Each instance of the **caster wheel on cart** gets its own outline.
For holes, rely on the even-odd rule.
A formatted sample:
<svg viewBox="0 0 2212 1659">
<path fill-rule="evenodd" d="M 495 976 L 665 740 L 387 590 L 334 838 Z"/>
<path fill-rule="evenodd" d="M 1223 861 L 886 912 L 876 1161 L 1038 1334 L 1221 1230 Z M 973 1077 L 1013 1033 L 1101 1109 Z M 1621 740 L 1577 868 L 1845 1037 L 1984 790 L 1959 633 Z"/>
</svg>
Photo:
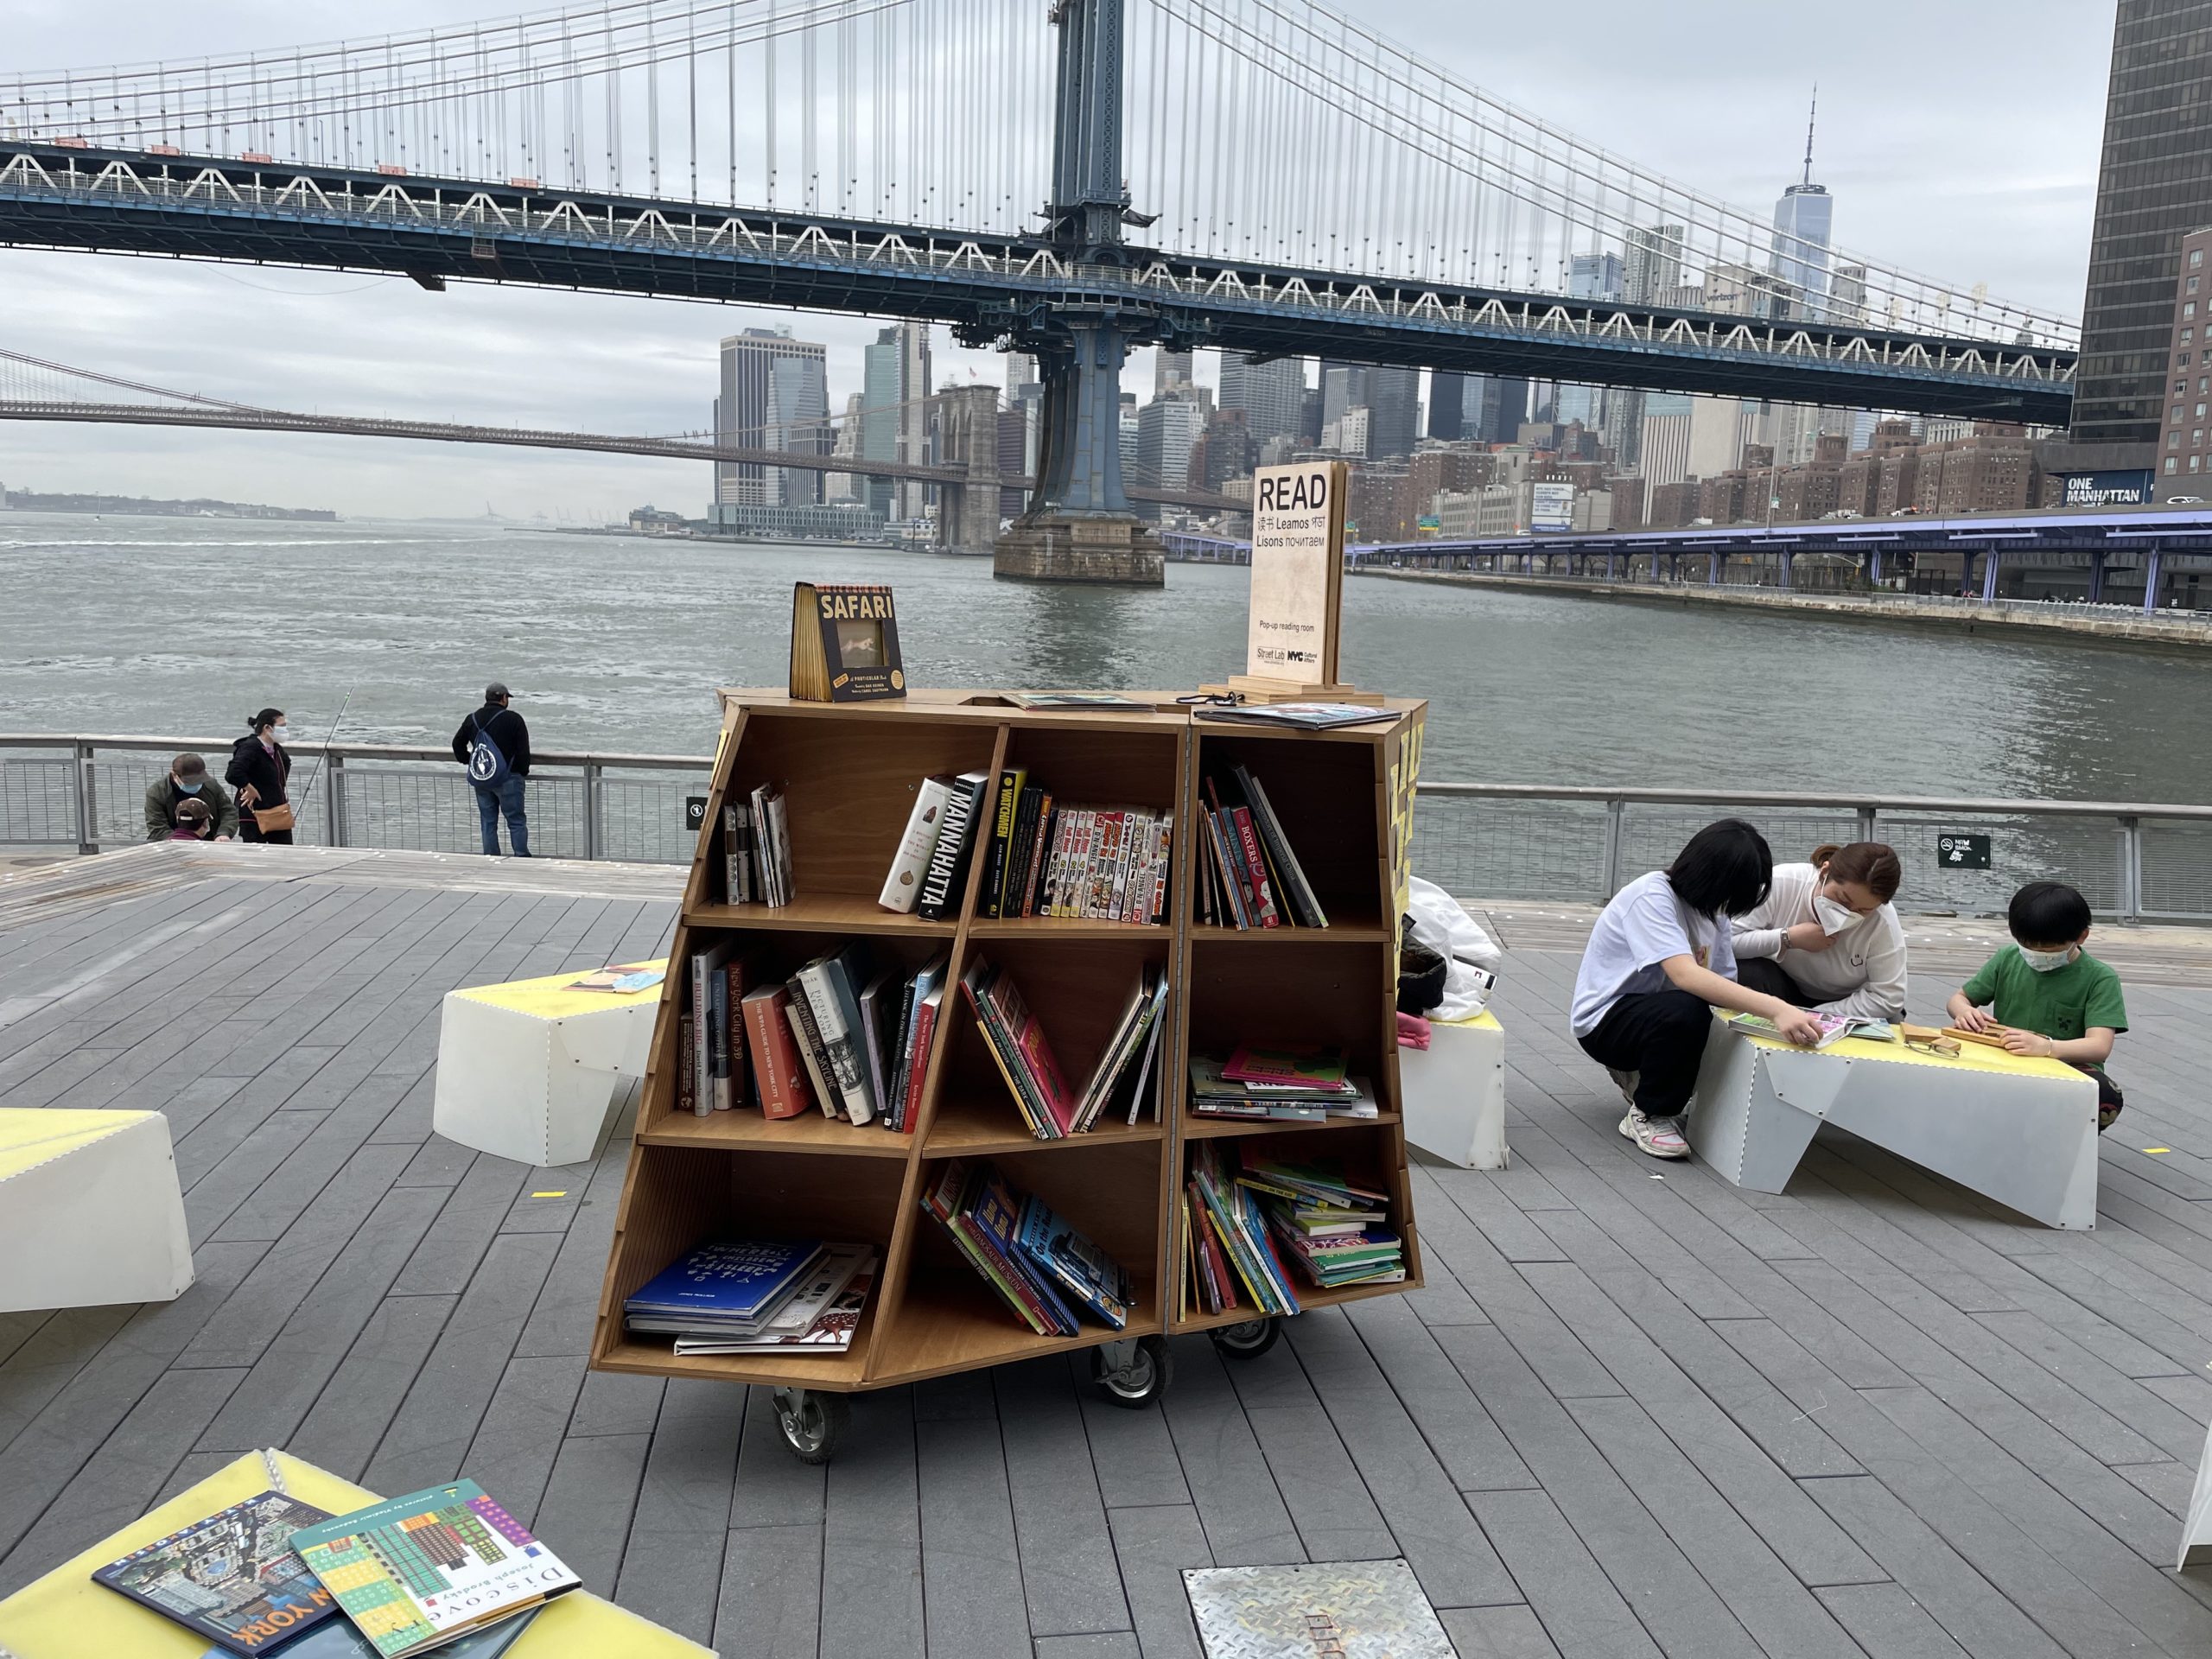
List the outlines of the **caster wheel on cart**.
<svg viewBox="0 0 2212 1659">
<path fill-rule="evenodd" d="M 1281 1320 L 1270 1316 L 1216 1328 L 1208 1332 L 1217 1349 L 1224 1357 L 1243 1360 L 1257 1357 L 1272 1349 L 1281 1335 Z"/>
<path fill-rule="evenodd" d="M 829 1462 L 850 1419 L 849 1403 L 842 1394 L 787 1389 L 775 1390 L 771 1397 L 779 1428 L 790 1450 L 803 1464 L 821 1465 Z"/>
<path fill-rule="evenodd" d="M 1109 1402 L 1130 1409 L 1142 1409 L 1154 1403 L 1165 1391 L 1173 1376 L 1172 1362 L 1163 1337 L 1148 1336 L 1103 1344 L 1091 1350 L 1091 1377 Z"/>
</svg>

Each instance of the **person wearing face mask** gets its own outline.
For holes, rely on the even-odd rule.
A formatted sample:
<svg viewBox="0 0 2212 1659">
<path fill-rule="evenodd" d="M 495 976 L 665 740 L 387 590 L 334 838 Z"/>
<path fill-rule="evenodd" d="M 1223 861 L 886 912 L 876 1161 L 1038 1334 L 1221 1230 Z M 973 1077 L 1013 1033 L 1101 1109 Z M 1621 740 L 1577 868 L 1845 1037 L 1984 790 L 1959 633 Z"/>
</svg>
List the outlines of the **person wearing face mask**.
<svg viewBox="0 0 2212 1659">
<path fill-rule="evenodd" d="M 2119 1033 L 2128 1029 L 2121 983 L 2114 969 L 2082 949 L 2092 922 L 2088 904 L 2076 888 L 2056 881 L 2036 881 L 2019 888 L 2008 906 L 2008 928 L 2016 944 L 1994 955 L 1948 1001 L 1948 1012 L 1956 1027 L 1978 1033 L 2003 1030 L 2005 1046 L 2013 1053 L 2059 1059 L 2089 1075 L 2097 1084 L 2101 1134 L 2117 1118 L 2124 1103 L 2123 1093 L 2103 1070 Z"/>
<path fill-rule="evenodd" d="M 289 734 L 283 711 L 268 707 L 249 718 L 250 733 L 235 742 L 225 779 L 236 789 L 241 841 L 283 845 L 293 845 L 292 817 L 286 793 L 286 785 L 293 762 L 284 745 Z"/>
<path fill-rule="evenodd" d="M 1901 882 L 1901 865 L 1894 850 L 1880 842 L 1861 842 L 1845 846 L 1822 845 L 1806 863 L 1776 865 L 1770 893 L 1760 906 L 1735 920 L 1734 944 L 1740 982 L 1799 1007 L 1840 1016 L 1895 1020 L 1903 1017 L 1905 1009 L 1907 963 L 1904 931 L 1891 903 Z"/>
<path fill-rule="evenodd" d="M 199 838 L 230 841 L 238 834 L 238 818 L 235 804 L 221 789 L 209 786 L 204 758 L 196 753 L 177 754 L 167 773 L 146 789 L 143 805 L 147 841 L 168 840 L 176 825 L 180 809 L 186 801 L 199 801 L 207 807 L 213 833 Z"/>
</svg>

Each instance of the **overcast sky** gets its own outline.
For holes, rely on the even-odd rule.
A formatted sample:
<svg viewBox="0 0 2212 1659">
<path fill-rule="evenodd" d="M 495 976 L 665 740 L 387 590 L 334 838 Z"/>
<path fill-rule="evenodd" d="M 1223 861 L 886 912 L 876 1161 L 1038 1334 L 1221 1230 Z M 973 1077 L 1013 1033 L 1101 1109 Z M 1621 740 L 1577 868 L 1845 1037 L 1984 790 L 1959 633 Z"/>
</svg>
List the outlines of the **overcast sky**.
<svg viewBox="0 0 2212 1659">
<path fill-rule="evenodd" d="M 2112 0 L 1957 0 L 1904 13 L 1783 6 L 1771 0 L 1584 0 L 1562 9 L 1485 8 L 1482 29 L 1438 30 L 1451 0 L 1341 0 L 1355 14 L 1525 110 L 1679 181 L 1762 212 L 1801 166 L 1807 99 L 1816 79 L 1821 100 L 1815 175 L 1834 194 L 1836 243 L 1910 270 L 2069 315 L 2079 315 L 2113 24 Z M 881 324 L 871 320 L 458 284 L 436 296 L 399 278 L 0 250 L 0 344 L 168 386 L 279 407 L 644 434 L 697 429 L 708 422 L 718 338 L 748 324 L 783 321 L 828 346 L 833 405 L 858 387 L 861 348 Z M 215 496 L 366 514 L 603 516 L 645 502 L 699 513 L 709 484 L 701 467 L 579 454 L 535 455 L 452 445 L 22 424 L 0 426 L 0 478 L 9 487 Z M 321 0 L 206 0 L 188 8 L 149 0 L 9 0 L 0 74 L 108 62 L 127 40 L 132 60 L 287 45 L 496 16 L 489 0 L 409 0 L 343 7 Z M 1003 378 L 996 358 L 960 351 L 937 330 L 938 379 Z"/>
</svg>

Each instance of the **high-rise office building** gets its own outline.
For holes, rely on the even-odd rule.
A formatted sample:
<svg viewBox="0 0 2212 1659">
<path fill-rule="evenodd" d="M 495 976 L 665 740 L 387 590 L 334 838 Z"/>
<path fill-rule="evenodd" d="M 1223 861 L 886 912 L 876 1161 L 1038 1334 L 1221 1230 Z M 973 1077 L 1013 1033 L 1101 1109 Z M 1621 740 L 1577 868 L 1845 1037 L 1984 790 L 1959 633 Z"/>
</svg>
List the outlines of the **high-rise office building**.
<svg viewBox="0 0 2212 1659">
<path fill-rule="evenodd" d="M 1868 321 L 1867 288 L 1868 268 L 1863 264 L 1839 264 L 1831 275 L 1827 312 L 1830 320 L 1840 323 L 1864 325 Z"/>
<path fill-rule="evenodd" d="M 1624 297 L 1624 268 L 1621 256 L 1610 251 L 1581 253 L 1572 256 L 1567 292 L 1571 298 L 1615 300 Z"/>
<path fill-rule="evenodd" d="M 1322 428 L 1338 422 L 1348 410 L 1362 406 L 1370 410 L 1365 454 L 1373 459 L 1409 456 L 1420 435 L 1420 372 L 1418 369 L 1325 363 L 1322 364 Z"/>
<path fill-rule="evenodd" d="M 1526 378 L 1484 376 L 1469 378 L 1463 396 L 1465 433 L 1469 439 L 1491 443 L 1511 443 L 1517 441 L 1519 427 L 1529 417 L 1529 383 Z"/>
<path fill-rule="evenodd" d="M 1223 353 L 1220 359 L 1218 407 L 1224 411 L 1240 410 L 1255 444 L 1263 444 L 1271 438 L 1298 432 L 1301 402 L 1306 389 L 1305 359 L 1287 357 L 1259 363 L 1240 353 Z"/>
<path fill-rule="evenodd" d="M 833 443 L 828 417 L 825 348 L 820 343 L 795 340 L 787 327 L 746 329 L 721 341 L 720 394 L 715 404 L 717 442 L 729 445 L 828 454 Z M 728 461 L 715 463 L 715 500 L 718 504 L 782 507 L 819 505 L 823 498 L 823 474 L 811 470 Z"/>
<path fill-rule="evenodd" d="M 1819 320 L 1826 316 L 1834 203 L 1826 188 L 1811 180 L 1814 126 L 1809 119 L 1802 181 L 1787 186 L 1775 209 L 1770 269 L 1776 289 L 1762 314 L 1779 319 Z"/>
<path fill-rule="evenodd" d="M 2150 467 L 2166 407 L 2166 381 L 2180 369 L 2171 361 L 2182 238 L 2212 223 L 2212 58 L 2204 48 L 2212 30 L 2212 4 L 2206 0 L 2119 0 L 2084 308 L 2082 356 L 2075 383 L 2071 435 L 2075 442 L 2140 445 L 2139 466 Z M 2201 334 L 2191 352 L 2201 357 Z"/>
<path fill-rule="evenodd" d="M 1427 437 L 1444 442 L 1460 442 L 1466 429 L 1465 412 L 1469 377 L 1452 372 L 1435 371 L 1431 373 L 1426 422 Z"/>
<path fill-rule="evenodd" d="M 911 465 L 926 464 L 930 458 L 929 396 L 931 389 L 929 331 L 927 324 L 903 323 L 881 330 L 875 342 L 864 348 L 864 406 L 861 453 L 866 458 Z M 921 480 L 870 479 L 868 485 L 869 504 L 887 518 L 908 520 L 921 518 L 928 499 L 928 486 Z"/>
<path fill-rule="evenodd" d="M 1193 448 L 1205 426 L 1209 412 L 1199 400 L 1179 397 L 1156 397 L 1136 412 L 1134 471 L 1124 482 L 1165 490 L 1189 487 Z M 1159 506 L 1142 504 L 1136 509 L 1141 516 L 1156 520 L 1161 515 Z"/>
<path fill-rule="evenodd" d="M 1162 397 L 1179 387 L 1192 385 L 1193 378 L 1194 352 L 1173 352 L 1162 347 L 1156 350 L 1155 361 L 1154 397 Z"/>
<path fill-rule="evenodd" d="M 1663 295 L 1680 287 L 1687 230 L 1681 224 L 1663 224 L 1630 229 L 1625 237 L 1626 251 L 1622 276 L 1622 298 L 1630 303 L 1658 303 Z"/>
</svg>

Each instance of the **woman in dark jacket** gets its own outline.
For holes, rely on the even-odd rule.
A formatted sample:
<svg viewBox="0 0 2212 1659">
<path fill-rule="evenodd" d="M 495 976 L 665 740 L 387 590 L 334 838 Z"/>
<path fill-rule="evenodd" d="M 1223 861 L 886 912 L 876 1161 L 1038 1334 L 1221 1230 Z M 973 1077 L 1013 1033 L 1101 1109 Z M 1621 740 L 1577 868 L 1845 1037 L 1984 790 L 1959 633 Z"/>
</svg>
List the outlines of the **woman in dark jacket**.
<svg viewBox="0 0 2212 1659">
<path fill-rule="evenodd" d="M 238 791 L 241 840 L 290 846 L 295 838 L 291 829 L 264 833 L 255 817 L 255 809 L 267 810 L 287 804 L 286 785 L 292 762 L 283 743 L 289 734 L 283 710 L 267 707 L 250 719 L 251 734 L 236 741 L 225 779 Z"/>
</svg>

